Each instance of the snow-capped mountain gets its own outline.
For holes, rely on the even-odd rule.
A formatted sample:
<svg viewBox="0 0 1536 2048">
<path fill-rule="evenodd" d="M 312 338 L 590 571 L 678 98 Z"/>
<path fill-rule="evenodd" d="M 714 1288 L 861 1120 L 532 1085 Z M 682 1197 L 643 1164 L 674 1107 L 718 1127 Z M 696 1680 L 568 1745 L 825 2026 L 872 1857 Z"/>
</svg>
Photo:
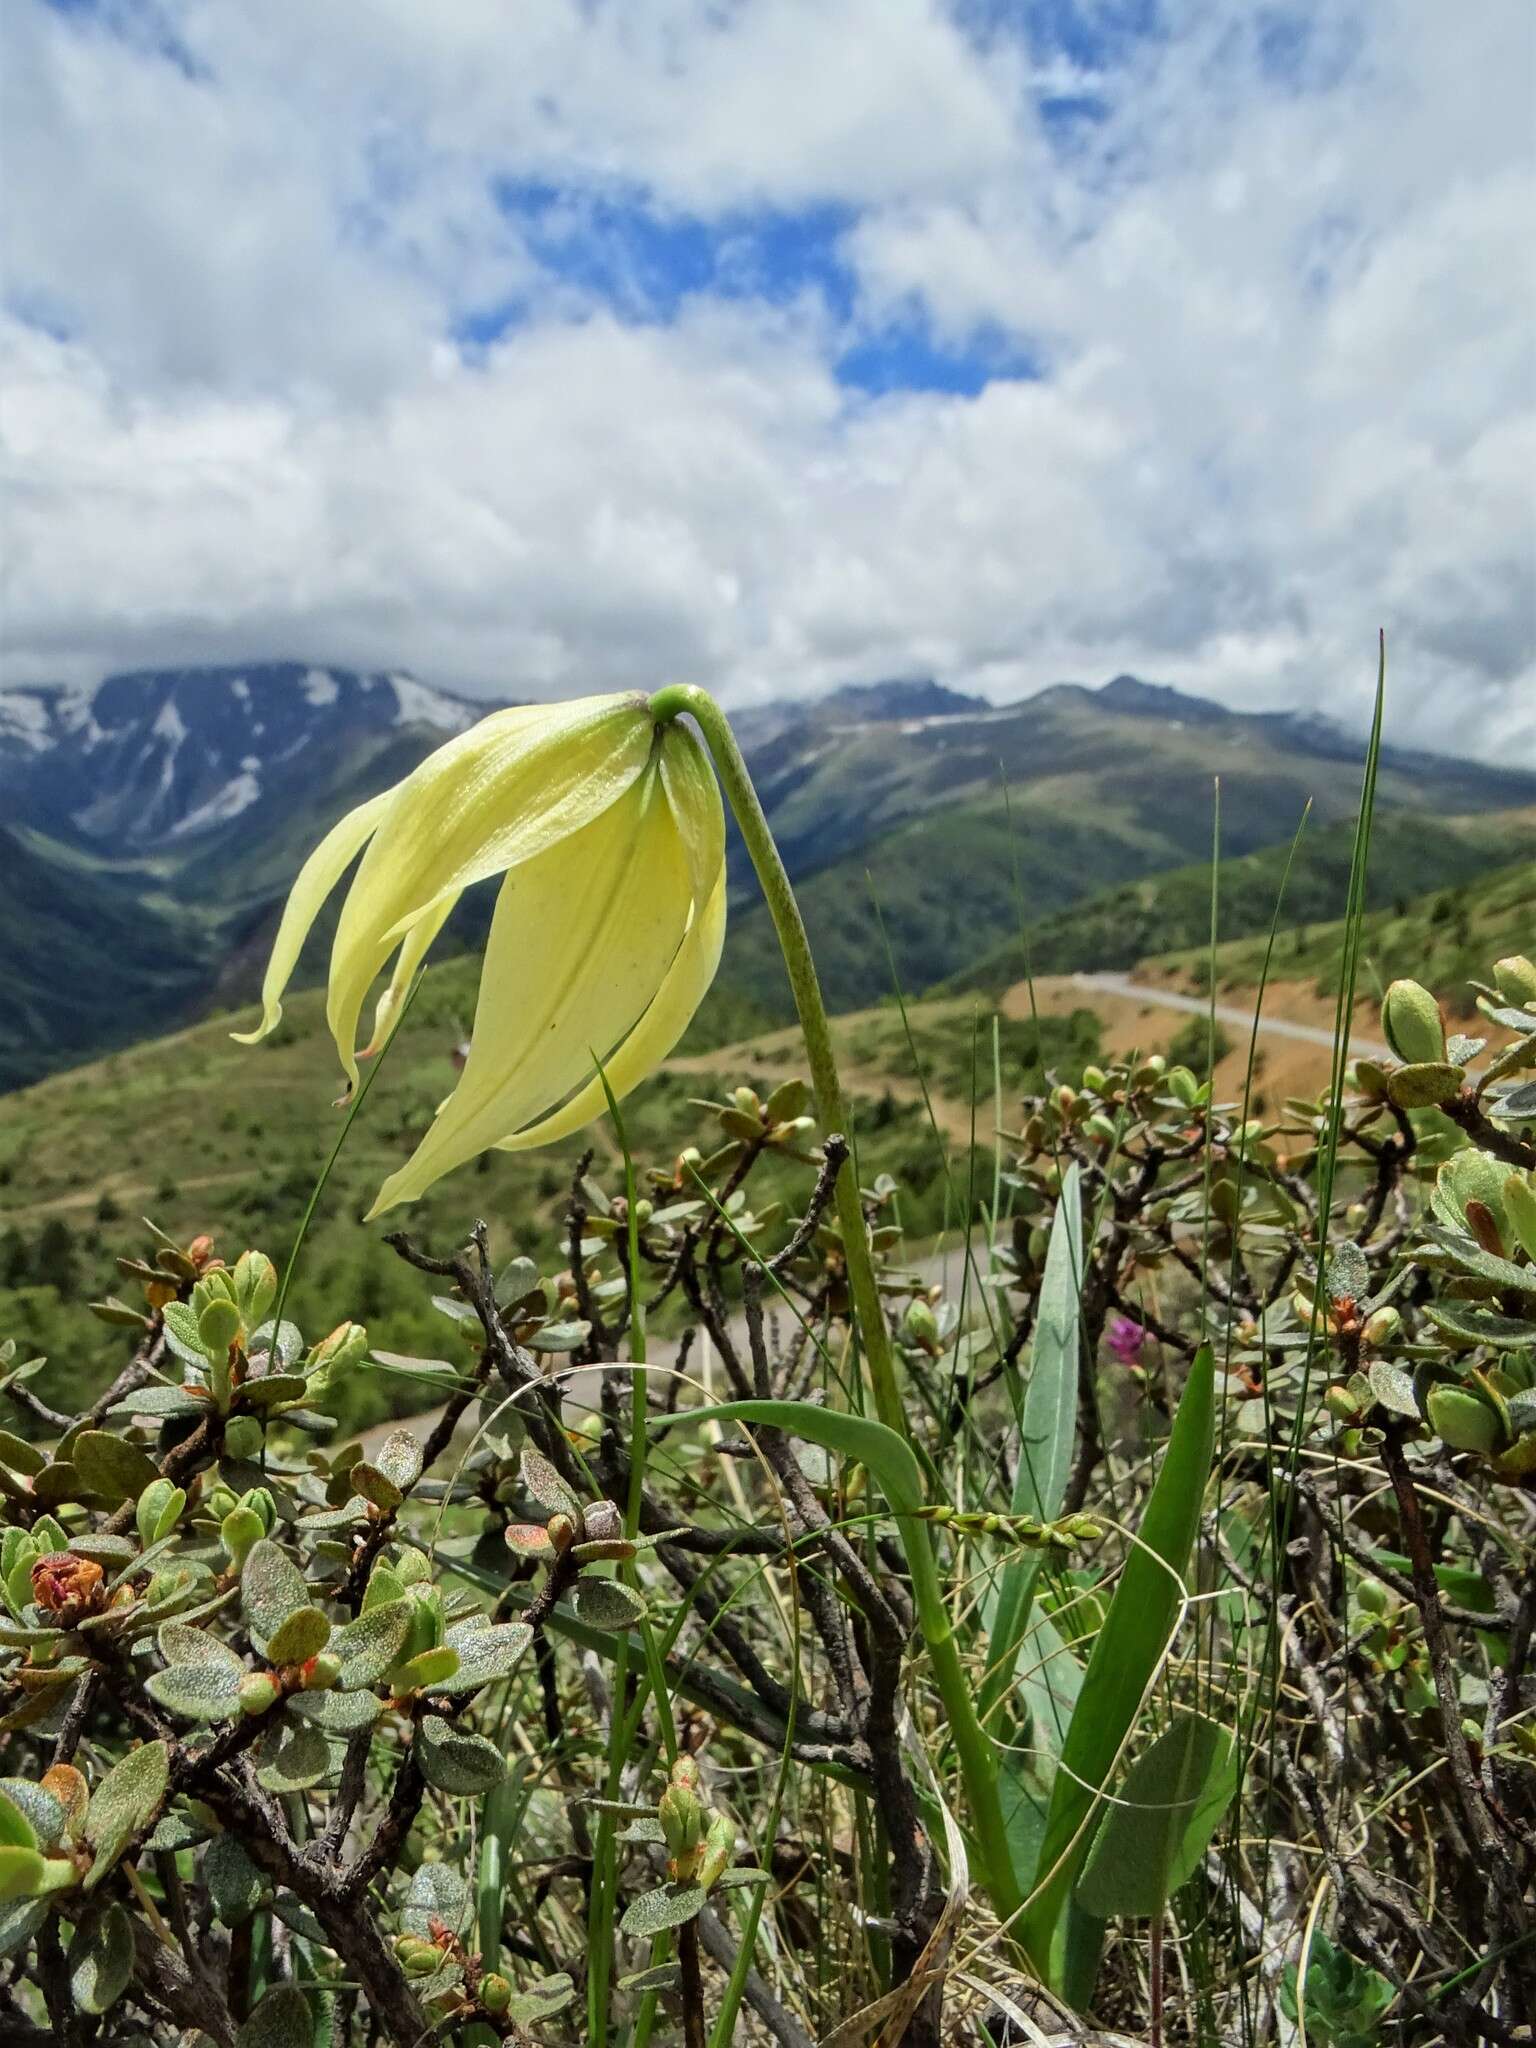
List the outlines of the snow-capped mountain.
<svg viewBox="0 0 1536 2048">
<path fill-rule="evenodd" d="M 93 688 L 43 684 L 0 692 L 0 799 L 12 818 L 53 835 L 123 855 L 185 849 L 270 800 L 283 812 L 300 789 L 332 781 L 352 761 L 410 736 L 421 750 L 466 727 L 486 710 L 404 675 L 274 663 L 239 668 L 141 671 L 112 675 Z"/>
<path fill-rule="evenodd" d="M 88 689 L 57 686 L 0 689 L 0 954 L 7 975 L 0 1010 L 0 1090 L 181 1022 L 211 1005 L 247 1002 L 258 982 L 284 898 L 303 859 L 338 816 L 408 774 L 430 750 L 492 709 L 397 673 L 366 673 L 293 662 L 117 674 Z M 1033 917 L 1060 909 L 1093 891 L 1203 859 L 1209 846 L 1212 774 L 1221 775 L 1223 852 L 1234 857 L 1289 838 L 1307 801 L 1319 826 L 1355 815 L 1363 743 L 1314 718 L 1238 713 L 1126 674 L 1097 689 L 1066 682 L 1001 707 L 923 677 L 883 680 L 737 711 L 732 722 L 817 942 L 825 982 L 840 1007 L 859 1008 L 889 990 L 888 938 L 914 991 L 955 973 L 1018 930 L 1020 874 Z M 1536 775 L 1388 749 L 1382 756 L 1377 804 L 1436 820 L 1536 806 Z M 744 848 L 731 830 L 732 920 L 723 979 L 776 1017 L 786 996 Z M 442 942 L 475 942 L 495 897 L 472 890 Z M 328 932 L 322 919 L 300 977 L 322 973 Z M 882 923 L 868 910 L 876 883 Z"/>
</svg>

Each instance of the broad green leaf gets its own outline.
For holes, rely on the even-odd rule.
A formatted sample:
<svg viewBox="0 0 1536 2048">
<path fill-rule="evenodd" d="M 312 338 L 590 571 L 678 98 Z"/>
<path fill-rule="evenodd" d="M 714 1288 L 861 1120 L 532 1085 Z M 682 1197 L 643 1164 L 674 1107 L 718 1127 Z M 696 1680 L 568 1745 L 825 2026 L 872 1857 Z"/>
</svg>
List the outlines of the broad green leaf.
<svg viewBox="0 0 1536 2048">
<path fill-rule="evenodd" d="M 1371 1363 L 1367 1376 L 1373 1393 L 1380 1404 L 1395 1413 L 1418 1419 L 1420 1411 L 1411 1374 L 1386 1360 L 1378 1359 Z"/>
<path fill-rule="evenodd" d="M 41 1925 L 49 1910 L 49 1901 L 45 1898 L 20 1898 L 0 1905 L 0 1956 L 6 1955 L 25 1944 Z"/>
<path fill-rule="evenodd" d="M 401 1691 L 437 1690 L 457 1673 L 459 1661 L 457 1651 L 444 1644 L 416 1653 L 399 1666 L 394 1681 Z"/>
<path fill-rule="evenodd" d="M 231 1669 L 237 1677 L 243 1676 L 246 1668 L 241 1658 L 224 1643 L 207 1631 L 197 1629 L 179 1621 L 172 1620 L 161 1624 L 157 1634 L 157 1646 L 167 1664 L 175 1666 L 205 1664 Z"/>
<path fill-rule="evenodd" d="M 303 1691 L 290 1695 L 285 1711 L 300 1716 L 333 1734 L 346 1734 L 370 1725 L 377 1719 L 382 1707 L 380 1698 L 370 1691 L 345 1692 L 334 1688 L 326 1690 Z"/>
<path fill-rule="evenodd" d="M 63 1834 L 66 1816 L 62 1803 L 47 1786 L 16 1778 L 0 1779 L 0 1840 L 22 1846 L 37 1846 L 47 1850 L 56 1846 Z M 23 1822 L 29 1833 L 23 1834 L 16 1821 Z"/>
<path fill-rule="evenodd" d="M 577 1500 L 553 1466 L 539 1453 L 531 1447 L 525 1447 L 521 1455 L 520 1466 L 523 1482 L 531 1496 L 550 1513 L 564 1513 L 579 1521 L 580 1509 Z"/>
<path fill-rule="evenodd" d="M 159 1477 L 157 1467 L 144 1450 L 127 1438 L 107 1431 L 88 1430 L 80 1433 L 71 1445 L 71 1458 L 82 1481 L 89 1490 L 113 1501 L 136 1500 L 141 1492 Z"/>
<path fill-rule="evenodd" d="M 1527 1348 L 1536 1344 L 1536 1321 L 1511 1317 L 1494 1310 L 1477 1308 L 1467 1304 L 1442 1301 L 1423 1303 L 1423 1312 L 1429 1321 L 1445 1334 L 1461 1341 L 1507 1348 Z"/>
<path fill-rule="evenodd" d="M 398 1659 L 406 1643 L 412 1624 L 412 1602 L 403 1598 L 372 1609 L 334 1631 L 328 1646 L 341 1660 L 340 1688 L 345 1692 L 375 1685 Z"/>
<path fill-rule="evenodd" d="M 510 1674 L 532 1641 L 532 1630 L 524 1623 L 508 1623 L 472 1628 L 459 1623 L 447 1630 L 446 1643 L 457 1651 L 459 1660 L 457 1672 L 434 1688 L 450 1696 L 466 1693 Z"/>
<path fill-rule="evenodd" d="M 1079 1166 L 1073 1161 L 1066 1169 L 1049 1240 L 1021 1417 L 1017 1468 L 1009 1512 L 1051 1522 L 1060 1512 L 1069 1475 L 1076 1423 L 1083 1233 Z M 980 1692 L 980 1714 L 986 1726 L 994 1727 L 993 1711 L 1012 1681 L 1045 1552 L 1019 1549 L 1012 1553 L 1000 1576 L 985 1673 Z"/>
<path fill-rule="evenodd" d="M 114 1416 L 141 1415 L 162 1418 L 208 1412 L 208 1401 L 179 1386 L 152 1385 L 137 1391 L 118 1402 L 107 1412 Z"/>
<path fill-rule="evenodd" d="M 559 1973 L 514 1993 L 507 2007 L 507 2017 L 522 2026 L 527 2026 L 555 2016 L 570 2005 L 575 1995 L 574 1981 L 565 1973 Z"/>
<path fill-rule="evenodd" d="M 1218 1724 L 1198 1714 L 1182 1714 L 1135 1763 L 1120 1786 L 1100 1828 L 1074 1896 L 1087 1912 L 1101 1919 L 1160 1916 L 1171 1896 L 1191 1877 L 1237 1789 L 1237 1771 L 1232 1736 Z"/>
<path fill-rule="evenodd" d="M 425 1715 L 418 1726 L 415 1745 L 420 1768 L 427 1783 L 440 1790 L 460 1796 L 477 1795 L 490 1791 L 506 1774 L 506 1757 L 489 1739 L 458 1727 L 436 1715 Z"/>
<path fill-rule="evenodd" d="M 2 1844 L 0 1848 L 0 1901 L 31 1897 L 43 1889 L 45 1876 L 44 1859 L 37 1849 L 17 1844 Z"/>
<path fill-rule="evenodd" d="M 398 1508 L 403 1499 L 403 1491 L 379 1469 L 369 1462 L 360 1460 L 353 1465 L 348 1476 L 349 1482 L 363 1498 L 374 1507 L 387 1514 Z"/>
<path fill-rule="evenodd" d="M 403 1495 L 415 1484 L 422 1471 L 423 1445 L 410 1429 L 398 1429 L 390 1434 L 380 1449 L 376 1462 L 377 1468 Z"/>
<path fill-rule="evenodd" d="M 404 1582 L 395 1570 L 381 1561 L 373 1566 L 365 1589 L 361 1612 L 366 1613 L 376 1607 L 389 1604 L 403 1598 L 406 1590 Z"/>
<path fill-rule="evenodd" d="M 91 1797 L 83 1832 L 95 1858 L 83 1884 L 88 1891 L 105 1877 L 136 1834 L 148 1828 L 158 1812 L 168 1783 L 169 1753 L 165 1741 L 154 1741 L 129 1753 L 110 1771 Z"/>
<path fill-rule="evenodd" d="M 315 1606 L 304 1606 L 289 1615 L 269 1638 L 266 1651 L 269 1661 L 276 1665 L 302 1664 L 325 1648 L 331 1633 L 331 1624 L 325 1614 Z"/>
<path fill-rule="evenodd" d="M 266 1888 L 266 1881 L 235 1835 L 224 1833 L 215 1836 L 208 1848 L 202 1862 L 202 1879 L 218 1917 L 226 1926 L 238 1925 L 250 1916 L 260 1903 Z"/>
<path fill-rule="evenodd" d="M 322 1729 L 310 1722 L 294 1722 L 284 1715 L 266 1743 L 256 1773 L 258 1781 L 266 1790 L 281 1795 L 305 1791 L 322 1782 L 331 1775 L 331 1748 Z"/>
<path fill-rule="evenodd" d="M 241 1576 L 241 1602 L 255 1636 L 263 1645 L 292 1613 L 309 1604 L 309 1590 L 297 1567 L 279 1545 L 268 1538 L 261 1538 L 250 1548 Z"/>
<path fill-rule="evenodd" d="M 239 1699 L 240 1685 L 246 1673 L 237 1661 L 232 1665 L 208 1661 L 193 1664 L 173 1665 L 145 1680 L 145 1690 L 163 1707 L 182 1718 L 197 1721 L 228 1720 L 240 1711 Z"/>
<path fill-rule="evenodd" d="M 401 1909 L 401 1930 L 424 1937 L 430 1936 L 430 1921 L 435 1917 L 456 1931 L 462 1926 L 467 1896 L 464 1879 L 447 1864 L 421 1864 L 413 1876 Z"/>
<path fill-rule="evenodd" d="M 0 1845 L 33 1849 L 38 1847 L 38 1835 L 24 1802 L 11 1796 L 10 1787 L 15 1781 L 6 1781 L 4 1789 L 0 1791 Z"/>
<path fill-rule="evenodd" d="M 309 1999 L 297 1986 L 287 1985 L 269 1991 L 252 2012 L 236 2036 L 236 2048 L 313 2048 L 314 2024 Z"/>
<path fill-rule="evenodd" d="M 628 1907 L 620 1924 L 620 1930 L 625 1936 L 647 1938 L 668 1929 L 681 1925 L 697 1916 L 705 1901 L 705 1893 L 699 1885 L 673 1882 L 639 1896 Z"/>
<path fill-rule="evenodd" d="M 1053 1990 L 1065 1988 L 1061 1936 L 1064 1911 L 1089 1848 L 1093 1808 L 1166 1649 L 1180 1606 L 1179 1582 L 1189 1563 L 1211 1464 L 1214 1429 L 1214 1362 L 1207 1344 L 1195 1356 L 1139 1531 L 1140 1543 L 1130 1551 L 1106 1617 L 1093 1646 L 1055 1780 L 1038 1869 L 1050 1873 L 1019 1926 L 1022 1943 Z M 1072 2003 L 1086 2007 L 1089 1995 L 1078 1983 L 1067 1992 Z"/>
<path fill-rule="evenodd" d="M 42 1470 L 47 1461 L 46 1454 L 35 1445 L 7 1430 L 0 1429 L 0 1463 L 13 1472 L 31 1476 Z"/>
<path fill-rule="evenodd" d="M 133 1928 L 128 1914 L 122 1905 L 114 1902 L 98 1917 L 80 1924 L 70 1945 L 66 1960 L 72 1997 L 77 2008 L 93 2015 L 108 2011 L 123 1992 L 131 1976 L 134 1957 Z"/>
<path fill-rule="evenodd" d="M 623 1629 L 632 1626 L 645 1616 L 645 1603 L 639 1594 L 617 1580 L 582 1577 L 577 1584 L 574 1603 L 577 1613 L 584 1622 L 600 1628 Z"/>
</svg>

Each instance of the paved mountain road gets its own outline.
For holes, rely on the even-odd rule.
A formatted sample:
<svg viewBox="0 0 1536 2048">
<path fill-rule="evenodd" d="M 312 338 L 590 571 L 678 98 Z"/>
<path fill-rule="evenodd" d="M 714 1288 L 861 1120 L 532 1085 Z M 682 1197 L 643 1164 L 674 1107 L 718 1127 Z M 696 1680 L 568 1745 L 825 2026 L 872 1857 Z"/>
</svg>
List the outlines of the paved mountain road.
<svg viewBox="0 0 1536 2048">
<path fill-rule="evenodd" d="M 1200 1017 L 1210 1015 L 1209 999 L 1140 983 L 1121 973 L 1079 971 L 1071 975 L 1072 985 L 1101 994 L 1158 1006 Z M 1258 1025 L 1260 1035 L 1270 1034 L 1332 1049 L 1334 1038 L 1332 1030 L 1261 1013 Z M 1252 1010 L 1216 1003 L 1214 1012 L 1218 1021 L 1247 1033 L 1254 1027 Z M 1352 1055 L 1381 1059 L 1391 1057 L 1387 1048 L 1377 1041 L 1351 1036 L 1349 1049 Z"/>
</svg>

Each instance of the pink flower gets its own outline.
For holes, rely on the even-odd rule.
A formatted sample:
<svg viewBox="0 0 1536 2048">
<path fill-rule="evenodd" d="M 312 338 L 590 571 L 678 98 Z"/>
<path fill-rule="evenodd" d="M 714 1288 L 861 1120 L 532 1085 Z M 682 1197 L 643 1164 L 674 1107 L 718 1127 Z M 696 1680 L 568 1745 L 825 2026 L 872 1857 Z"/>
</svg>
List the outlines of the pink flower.
<svg viewBox="0 0 1536 2048">
<path fill-rule="evenodd" d="M 1118 1316 L 1110 1322 L 1107 1333 L 1108 1350 L 1126 1367 L 1134 1366 L 1139 1362 L 1142 1349 L 1147 1339 L 1147 1333 L 1143 1326 L 1128 1317 Z"/>
</svg>

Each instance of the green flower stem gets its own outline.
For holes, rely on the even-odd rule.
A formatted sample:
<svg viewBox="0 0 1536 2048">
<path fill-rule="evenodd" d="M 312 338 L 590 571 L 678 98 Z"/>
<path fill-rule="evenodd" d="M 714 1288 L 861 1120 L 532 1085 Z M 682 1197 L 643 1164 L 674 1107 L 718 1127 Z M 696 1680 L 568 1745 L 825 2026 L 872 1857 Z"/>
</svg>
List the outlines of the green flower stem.
<svg viewBox="0 0 1536 2048">
<path fill-rule="evenodd" d="M 796 1003 L 823 1132 L 851 1134 L 826 1008 L 801 914 L 774 838 L 727 718 L 712 696 L 695 685 L 672 685 L 651 696 L 650 710 L 658 725 L 685 713 L 695 720 L 705 740 L 768 904 Z M 960 1764 L 986 1884 L 998 1912 L 1009 1918 L 1021 1903 L 1000 1806 L 995 1746 L 979 1722 L 972 1690 L 957 1649 L 927 1524 L 904 1517 L 899 1525 L 911 1573 L 915 1608 Z M 889 1334 L 875 1276 L 854 1159 L 851 1154 L 839 1173 L 835 1193 L 850 1290 L 879 1420 L 910 1444 L 910 1433 L 898 1387 Z"/>
</svg>

